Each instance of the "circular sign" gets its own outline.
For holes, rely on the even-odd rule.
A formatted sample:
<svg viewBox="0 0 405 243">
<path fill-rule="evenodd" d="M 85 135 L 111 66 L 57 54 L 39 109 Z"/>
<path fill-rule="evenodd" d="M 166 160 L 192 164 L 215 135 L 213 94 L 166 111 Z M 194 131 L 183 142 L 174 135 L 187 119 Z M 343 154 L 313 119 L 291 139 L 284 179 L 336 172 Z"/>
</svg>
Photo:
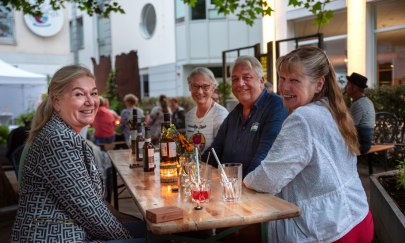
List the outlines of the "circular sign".
<svg viewBox="0 0 405 243">
<path fill-rule="evenodd" d="M 27 26 L 34 34 L 44 37 L 49 37 L 54 35 L 58 33 L 62 29 L 64 22 L 64 18 L 63 14 L 61 10 L 53 10 L 50 6 L 47 8 L 42 10 L 43 14 L 41 17 L 35 17 L 31 15 L 24 15 L 24 19 Z"/>
</svg>

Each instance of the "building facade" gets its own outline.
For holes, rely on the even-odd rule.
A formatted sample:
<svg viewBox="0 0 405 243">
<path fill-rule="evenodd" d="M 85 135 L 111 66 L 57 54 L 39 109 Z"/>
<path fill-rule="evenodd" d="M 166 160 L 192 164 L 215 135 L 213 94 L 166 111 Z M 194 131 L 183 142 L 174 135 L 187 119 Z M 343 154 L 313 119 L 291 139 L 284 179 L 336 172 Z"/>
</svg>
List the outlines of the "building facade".
<svg viewBox="0 0 405 243">
<path fill-rule="evenodd" d="M 238 20 L 234 15 L 224 16 L 219 14 L 210 0 L 198 0 L 194 8 L 184 4 L 182 0 L 167 1 L 163 0 L 119 0 L 126 14 L 113 13 L 109 18 L 89 16 L 77 9 L 73 3 L 60 12 L 66 17 L 60 30 L 51 36 L 44 36 L 33 32 L 29 27 L 22 13 L 17 11 L 8 12 L 2 9 L 0 16 L 1 31 L 0 38 L 0 58 L 12 64 L 30 71 L 50 75 L 60 66 L 75 62 L 80 63 L 92 68 L 91 57 L 97 58 L 102 55 L 111 57 L 113 66 L 115 56 L 135 50 L 138 54 L 141 83 L 141 97 L 155 97 L 161 94 L 172 96 L 189 96 L 187 77 L 191 70 L 197 66 L 209 67 L 222 82 L 222 51 L 260 44 L 262 53 L 267 53 L 267 42 L 315 34 L 319 32 L 323 33 L 325 50 L 335 68 L 342 86 L 345 86 L 345 76 L 353 72 L 358 72 L 367 76 L 371 87 L 386 85 L 400 85 L 405 83 L 405 17 L 405 5 L 402 0 L 335 0 L 325 7 L 334 11 L 334 17 L 330 22 L 319 29 L 312 23 L 314 16 L 305 9 L 287 6 L 288 1 L 269 0 L 268 2 L 275 10 L 272 16 L 256 19 L 252 27 Z M 281 45 L 281 56 L 297 46 L 295 42 L 286 42 Z M 316 41 L 298 41 L 298 45 L 316 44 Z M 245 50 L 238 53 L 252 55 L 253 51 Z M 238 54 L 232 54 L 227 59 L 231 62 Z"/>
</svg>

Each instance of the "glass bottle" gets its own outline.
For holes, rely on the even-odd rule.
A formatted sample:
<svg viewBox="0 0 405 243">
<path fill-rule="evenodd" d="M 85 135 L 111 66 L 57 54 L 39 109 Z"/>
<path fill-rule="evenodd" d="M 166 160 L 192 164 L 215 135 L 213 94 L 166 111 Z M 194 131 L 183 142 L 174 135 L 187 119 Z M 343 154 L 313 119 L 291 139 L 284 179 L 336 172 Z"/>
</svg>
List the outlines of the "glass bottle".
<svg viewBox="0 0 405 243">
<path fill-rule="evenodd" d="M 138 123 L 138 131 L 136 139 L 136 160 L 139 161 L 143 161 L 143 148 L 145 141 L 145 137 L 143 136 L 142 129 L 142 123 Z"/>
<path fill-rule="evenodd" d="M 136 153 L 136 146 L 137 128 L 137 111 L 138 110 L 134 109 L 132 111 L 132 120 L 130 124 L 130 130 L 131 148 L 131 152 L 134 156 Z"/>
<path fill-rule="evenodd" d="M 146 126 L 145 128 L 145 134 L 146 138 L 144 143 L 143 146 L 143 160 L 144 170 L 145 172 L 149 172 L 153 171 L 155 167 L 154 156 L 154 146 L 151 141 L 151 139 L 149 134 L 149 130 Z"/>
<path fill-rule="evenodd" d="M 176 143 L 174 139 L 169 136 L 168 130 L 171 124 L 170 119 L 170 113 L 164 113 L 164 122 L 162 123 L 162 127 L 160 143 L 160 178 L 161 182 L 177 182 L 178 178 L 178 172 L 176 147 Z"/>
</svg>

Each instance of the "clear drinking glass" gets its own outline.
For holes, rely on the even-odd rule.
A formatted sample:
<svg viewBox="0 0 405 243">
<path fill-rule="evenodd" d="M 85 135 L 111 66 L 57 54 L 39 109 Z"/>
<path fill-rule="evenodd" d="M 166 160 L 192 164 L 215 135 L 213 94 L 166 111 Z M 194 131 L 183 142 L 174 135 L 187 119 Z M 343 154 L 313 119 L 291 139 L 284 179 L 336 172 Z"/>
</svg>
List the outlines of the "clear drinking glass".
<svg viewBox="0 0 405 243">
<path fill-rule="evenodd" d="M 242 164 L 240 163 L 227 163 L 222 165 L 223 170 L 219 169 L 220 171 L 222 191 L 223 200 L 226 202 L 234 202 L 240 200 L 242 192 Z"/>
</svg>

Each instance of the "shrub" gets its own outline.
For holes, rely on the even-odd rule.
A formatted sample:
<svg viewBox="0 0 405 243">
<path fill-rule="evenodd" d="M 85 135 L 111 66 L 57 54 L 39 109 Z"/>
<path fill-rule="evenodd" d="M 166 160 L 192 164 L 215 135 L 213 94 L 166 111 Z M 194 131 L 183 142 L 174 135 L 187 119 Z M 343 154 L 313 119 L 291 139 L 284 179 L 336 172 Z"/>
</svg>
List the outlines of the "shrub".
<svg viewBox="0 0 405 243">
<path fill-rule="evenodd" d="M 0 144 L 7 144 L 7 137 L 9 133 L 9 129 L 8 126 L 4 125 L 0 125 Z"/>
</svg>

